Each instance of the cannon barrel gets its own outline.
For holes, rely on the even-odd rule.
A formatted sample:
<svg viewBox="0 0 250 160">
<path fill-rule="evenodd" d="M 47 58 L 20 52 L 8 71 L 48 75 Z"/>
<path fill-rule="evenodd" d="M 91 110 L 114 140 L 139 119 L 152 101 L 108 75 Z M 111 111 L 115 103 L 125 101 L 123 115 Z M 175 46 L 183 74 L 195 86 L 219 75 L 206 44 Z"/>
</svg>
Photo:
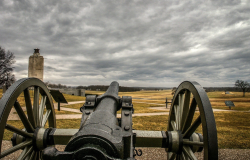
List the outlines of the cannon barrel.
<svg viewBox="0 0 250 160">
<path fill-rule="evenodd" d="M 116 96 L 118 96 L 119 89 L 119 85 L 118 82 L 112 82 L 107 90 L 104 94 L 100 96 L 101 101 L 99 102 L 97 108 L 96 106 L 95 112 L 97 111 L 104 112 L 102 113 L 107 112 L 111 113 L 116 117 L 118 105 L 119 105 L 117 101 Z"/>
<path fill-rule="evenodd" d="M 59 152 L 53 148 L 45 149 L 44 154 L 44 159 L 68 159 L 73 157 L 77 160 L 78 159 L 98 159 L 129 158 L 133 158 L 133 151 L 132 140 L 133 142 L 132 124 L 124 126 L 120 126 L 116 115 L 118 110 L 121 108 L 122 102 L 121 98 L 118 96 L 119 86 L 118 82 L 112 82 L 107 90 L 104 94 L 97 97 L 91 96 L 87 97 L 84 105 L 81 110 L 83 114 L 80 128 L 78 132 L 72 136 L 69 142 L 66 147 L 64 152 Z M 124 102 L 126 102 L 127 97 L 124 97 Z M 131 104 L 126 103 L 130 108 Z M 129 123 L 132 123 L 132 117 L 131 119 Z"/>
</svg>

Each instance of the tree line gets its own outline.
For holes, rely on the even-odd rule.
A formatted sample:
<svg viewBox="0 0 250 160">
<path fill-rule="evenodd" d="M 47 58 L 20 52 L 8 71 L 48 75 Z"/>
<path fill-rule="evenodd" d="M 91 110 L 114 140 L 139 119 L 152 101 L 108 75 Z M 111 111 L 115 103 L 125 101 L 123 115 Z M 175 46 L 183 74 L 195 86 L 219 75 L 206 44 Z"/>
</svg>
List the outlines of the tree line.
<svg viewBox="0 0 250 160">
<path fill-rule="evenodd" d="M 45 82 L 46 85 L 50 88 L 61 88 L 59 89 L 68 88 L 73 88 L 71 86 L 67 86 L 59 83 L 60 84 L 53 84 L 49 82 Z"/>
<path fill-rule="evenodd" d="M 14 57 L 15 59 L 14 53 L 13 53 L 9 51 L 5 51 L 0 45 L 0 87 L 6 86 L 6 90 L 9 86 L 15 82 L 15 75 L 12 73 L 14 68 L 12 65 L 15 63 Z"/>
<path fill-rule="evenodd" d="M 109 86 L 103 85 L 95 85 L 85 86 L 81 86 L 73 87 L 65 85 L 58 83 L 60 84 L 53 84 L 49 82 L 45 82 L 46 85 L 50 88 L 57 88 L 61 89 L 68 88 L 85 89 L 86 90 L 101 91 L 105 91 L 107 90 Z M 127 92 L 140 91 L 140 88 L 130 87 L 119 86 L 119 91 L 122 92 Z"/>
<path fill-rule="evenodd" d="M 105 91 L 107 90 L 109 86 L 105 85 L 92 85 L 88 86 L 79 86 L 75 88 L 80 89 L 91 90 L 98 91 Z M 138 88 L 133 87 L 129 87 L 119 86 L 119 92 L 127 92 L 140 91 L 140 89 Z"/>
</svg>

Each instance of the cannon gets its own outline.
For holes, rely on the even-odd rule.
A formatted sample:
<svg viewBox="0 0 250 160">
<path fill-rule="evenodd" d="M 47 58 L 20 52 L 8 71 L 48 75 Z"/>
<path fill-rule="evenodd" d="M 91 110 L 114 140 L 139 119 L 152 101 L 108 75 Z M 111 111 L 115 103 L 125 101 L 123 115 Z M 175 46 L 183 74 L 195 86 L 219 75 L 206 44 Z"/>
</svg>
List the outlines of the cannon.
<svg viewBox="0 0 250 160">
<path fill-rule="evenodd" d="M 86 96 L 86 101 L 80 109 L 82 113 L 81 123 L 79 129 L 60 129 L 56 128 L 56 121 L 53 101 L 46 85 L 38 79 L 34 78 L 25 78 L 17 81 L 6 91 L 0 101 L 0 138 L 1 148 L 0 159 L 18 150 L 22 151 L 17 160 L 37 160 L 41 159 L 48 160 L 128 160 L 135 160 L 137 155 L 141 155 L 141 151 L 137 148 L 146 147 L 165 148 L 168 160 L 190 160 L 197 160 L 196 153 L 200 152 L 205 160 L 214 160 L 218 159 L 218 154 L 217 131 L 214 117 L 210 102 L 206 93 L 202 87 L 196 82 L 185 81 L 180 84 L 174 95 L 169 113 L 166 131 L 160 131 L 134 130 L 132 120 L 133 110 L 132 97 L 128 96 L 118 97 L 119 85 L 117 82 L 112 82 L 106 92 L 101 96 L 92 95 Z M 8 118 L 12 110 L 16 111 L 23 125 L 22 130 L 9 124 Z M 14 132 L 11 138 L 12 144 L 11 148 L 3 150 L 2 145 L 4 134 L 6 130 Z M 66 145 L 65 151 L 58 151 L 53 145 Z M 121 109 L 121 118 L 117 118 L 117 111 Z M 32 89 L 33 96 L 29 95 Z M 21 96 L 25 103 L 20 101 Z"/>
</svg>

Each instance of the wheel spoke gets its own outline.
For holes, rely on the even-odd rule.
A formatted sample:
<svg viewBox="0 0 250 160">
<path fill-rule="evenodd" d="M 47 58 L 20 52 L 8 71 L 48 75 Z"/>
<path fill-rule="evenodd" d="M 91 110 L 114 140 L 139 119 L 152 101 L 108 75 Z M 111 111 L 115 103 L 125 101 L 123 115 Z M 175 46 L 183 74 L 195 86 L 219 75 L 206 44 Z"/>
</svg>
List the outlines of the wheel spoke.
<svg viewBox="0 0 250 160">
<path fill-rule="evenodd" d="M 14 105 L 15 109 L 19 116 L 21 120 L 24 125 L 24 126 L 28 132 L 34 132 L 34 129 L 29 121 L 26 116 L 20 105 L 18 101 L 15 101 Z"/>
<path fill-rule="evenodd" d="M 186 155 L 192 160 L 197 160 L 197 159 L 192 151 L 190 147 L 187 146 L 183 146 L 183 150 Z"/>
<path fill-rule="evenodd" d="M 31 155 L 29 159 L 29 160 L 33 160 L 33 157 L 37 156 L 36 155 L 36 151 L 33 150 Z"/>
<path fill-rule="evenodd" d="M 19 156 L 17 160 L 22 160 L 27 151 L 29 147 L 25 147 L 21 154 Z"/>
<path fill-rule="evenodd" d="M 24 95 L 25 99 L 26 109 L 28 117 L 29 120 L 33 127 L 35 128 L 36 125 L 34 117 L 32 110 L 32 106 L 30 97 L 29 90 L 26 88 L 24 91 Z"/>
<path fill-rule="evenodd" d="M 169 158 L 169 160 L 174 160 L 176 158 L 176 154 L 172 152 L 168 152 L 169 156 L 168 154 Z"/>
<path fill-rule="evenodd" d="M 183 107 L 184 103 L 184 94 L 179 94 L 179 99 L 178 97 L 179 103 L 179 109 L 180 107 L 179 112 L 180 119 L 178 120 L 180 120 L 179 125 L 178 131 L 179 130 L 181 129 L 181 125 L 183 112 L 183 109 L 184 105 Z"/>
<path fill-rule="evenodd" d="M 48 119 L 51 112 L 51 110 L 47 110 L 43 118 L 42 123 L 42 127 L 44 127 Z"/>
<path fill-rule="evenodd" d="M 26 153 L 21 160 L 23 160 L 33 151 L 33 147 L 31 146 L 30 148 Z"/>
<path fill-rule="evenodd" d="M 183 126 L 182 133 L 186 133 L 185 132 L 191 124 L 193 119 L 194 114 L 196 109 L 197 103 L 195 99 L 193 97 L 191 104 L 191 105 L 186 118 Z"/>
<path fill-rule="evenodd" d="M 187 145 L 198 146 L 204 146 L 204 143 L 203 142 L 199 142 L 189 141 L 190 140 L 184 141 L 183 139 L 183 144 Z"/>
<path fill-rule="evenodd" d="M 187 130 L 184 134 L 183 138 L 189 138 L 195 131 L 199 126 L 201 123 L 201 117 L 199 116 L 194 122 Z"/>
<path fill-rule="evenodd" d="M 176 126 L 176 130 L 178 130 L 179 126 L 179 111 L 178 110 L 179 106 L 178 105 L 174 105 L 175 117 Z"/>
<path fill-rule="evenodd" d="M 182 119 L 181 124 L 181 130 L 183 130 L 183 128 L 186 118 L 188 114 L 189 109 L 190 97 L 190 92 L 191 91 L 187 90 L 186 89 L 185 94 L 183 105 Z"/>
<path fill-rule="evenodd" d="M 2 158 L 20 149 L 22 149 L 26 147 L 27 146 L 28 146 L 32 144 L 32 140 L 28 141 L 26 141 L 19 144 L 7 150 L 3 151 L 1 155 L 0 154 L 0 158 Z"/>
<path fill-rule="evenodd" d="M 181 155 L 182 160 L 188 160 L 188 156 L 187 158 L 184 152 L 182 152 Z"/>
<path fill-rule="evenodd" d="M 32 146 L 28 147 L 24 147 L 26 148 L 24 150 L 18 158 L 17 160 L 23 160 L 32 152 L 33 148 Z"/>
<path fill-rule="evenodd" d="M 34 95 L 33 108 L 34 116 L 36 123 L 38 127 L 40 126 L 39 119 L 39 87 L 36 87 L 35 85 L 34 90 Z"/>
<path fill-rule="evenodd" d="M 5 128 L 9 130 L 10 131 L 14 132 L 24 137 L 28 138 L 32 138 L 33 136 L 33 134 L 29 133 L 26 132 L 20 129 L 16 128 L 13 126 L 6 124 Z"/>
<path fill-rule="evenodd" d="M 179 130 L 180 130 L 181 116 L 181 109 L 179 105 L 177 105 L 177 119 L 179 120 L 176 121 L 177 125 L 176 129 Z"/>
<path fill-rule="evenodd" d="M 40 107 L 39 116 L 40 125 L 42 126 L 42 120 L 45 106 L 46 102 L 46 100 L 47 96 L 43 96 L 41 102 L 39 109 Z"/>
<path fill-rule="evenodd" d="M 173 121 L 171 121 L 171 125 L 174 131 L 178 130 L 176 128 L 176 123 Z"/>
</svg>

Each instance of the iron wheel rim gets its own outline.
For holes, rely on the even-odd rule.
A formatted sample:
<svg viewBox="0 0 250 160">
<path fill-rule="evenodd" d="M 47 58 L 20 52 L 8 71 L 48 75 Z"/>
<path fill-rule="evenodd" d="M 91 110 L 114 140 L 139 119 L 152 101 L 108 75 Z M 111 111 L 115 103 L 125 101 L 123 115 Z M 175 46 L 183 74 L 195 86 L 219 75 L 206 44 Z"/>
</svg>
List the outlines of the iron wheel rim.
<svg viewBox="0 0 250 160">
<path fill-rule="evenodd" d="M 2 154 L 10 149 L 15 147 L 15 146 L 8 149 L 2 152 L 1 151 L 4 132 L 7 126 L 7 122 L 11 109 L 16 107 L 18 104 L 17 98 L 23 93 L 24 95 L 24 100 L 27 95 L 29 96 L 29 97 L 27 97 L 27 102 L 25 99 L 25 104 L 27 112 L 26 118 L 30 123 L 29 125 L 26 120 L 25 123 L 20 116 L 21 112 L 23 112 L 23 110 L 18 112 L 16 109 L 16 113 L 17 112 L 21 122 L 24 125 L 26 129 L 28 134 L 34 134 L 36 128 L 38 127 L 42 127 L 42 123 L 46 124 L 47 121 L 49 126 L 54 128 L 56 127 L 56 123 L 54 107 L 53 102 L 48 89 L 46 85 L 40 80 L 36 78 L 24 78 L 19 80 L 12 85 L 8 89 L 0 100 L 0 156 L 2 157 Z M 31 111 L 28 111 L 27 105 L 28 99 L 29 98 L 30 100 L 31 107 L 32 107 L 32 103 L 29 93 L 28 88 L 30 87 L 34 87 L 34 98 L 37 91 L 36 96 L 37 98 L 38 96 L 38 100 L 33 99 L 34 103 L 36 101 L 36 111 L 36 116 L 39 120 L 35 119 L 34 111 L 35 109 L 31 108 Z M 32 139 L 27 138 L 28 140 L 23 141 L 27 143 L 28 144 L 24 144 L 25 147 L 24 147 L 20 149 L 24 149 L 20 156 L 26 154 L 23 152 L 28 152 L 32 145 L 33 147 Z M 36 160 L 41 158 L 41 151 L 32 151 L 29 156 L 33 156 Z M 43 115 L 42 109 L 39 109 L 40 105 L 43 107 L 43 111 L 45 109 L 51 113 L 48 113 L 47 117 Z M 39 104 L 39 96 L 41 96 L 44 101 L 44 105 Z M 30 127 L 26 127 L 30 125 L 33 127 L 34 131 L 31 131 Z M 32 112 L 34 117 L 34 121 L 30 120 L 32 119 Z M 46 122 L 41 122 L 44 120 Z M 4 157 L 8 155 L 10 154 L 3 156 Z M 21 105 L 19 108 L 20 109 Z"/>
<path fill-rule="evenodd" d="M 180 94 L 184 94 L 184 100 L 182 101 L 185 101 L 185 96 L 189 91 L 191 96 L 191 93 L 197 104 L 195 108 L 198 106 L 200 116 L 203 135 L 204 143 L 203 149 L 204 151 L 204 158 L 205 160 L 212 159 L 218 159 L 218 149 L 217 132 L 216 125 L 212 108 L 208 97 L 205 91 L 200 85 L 199 83 L 195 82 L 183 81 L 179 86 L 176 91 L 174 96 L 169 114 L 168 124 L 167 131 L 172 131 L 174 130 L 172 126 L 171 121 L 175 120 L 176 122 L 175 111 L 175 106 L 181 104 L 179 104 Z M 180 129 L 182 135 L 187 131 L 186 127 L 183 127 L 183 126 L 187 120 L 183 121 L 182 119 L 188 119 L 189 112 L 192 104 L 192 100 L 189 99 L 191 102 L 188 103 L 188 108 L 189 107 L 187 115 L 182 117 L 181 122 Z M 183 103 L 183 108 L 187 108 L 187 104 L 184 104 L 186 102 L 181 102 Z M 176 155 L 176 159 L 180 159 L 182 159 L 180 155 L 179 158 Z M 191 123 L 188 127 L 189 127 L 193 124 L 191 121 Z M 196 112 L 194 111 L 193 115 Z M 170 158 L 168 155 L 168 159 Z"/>
</svg>

